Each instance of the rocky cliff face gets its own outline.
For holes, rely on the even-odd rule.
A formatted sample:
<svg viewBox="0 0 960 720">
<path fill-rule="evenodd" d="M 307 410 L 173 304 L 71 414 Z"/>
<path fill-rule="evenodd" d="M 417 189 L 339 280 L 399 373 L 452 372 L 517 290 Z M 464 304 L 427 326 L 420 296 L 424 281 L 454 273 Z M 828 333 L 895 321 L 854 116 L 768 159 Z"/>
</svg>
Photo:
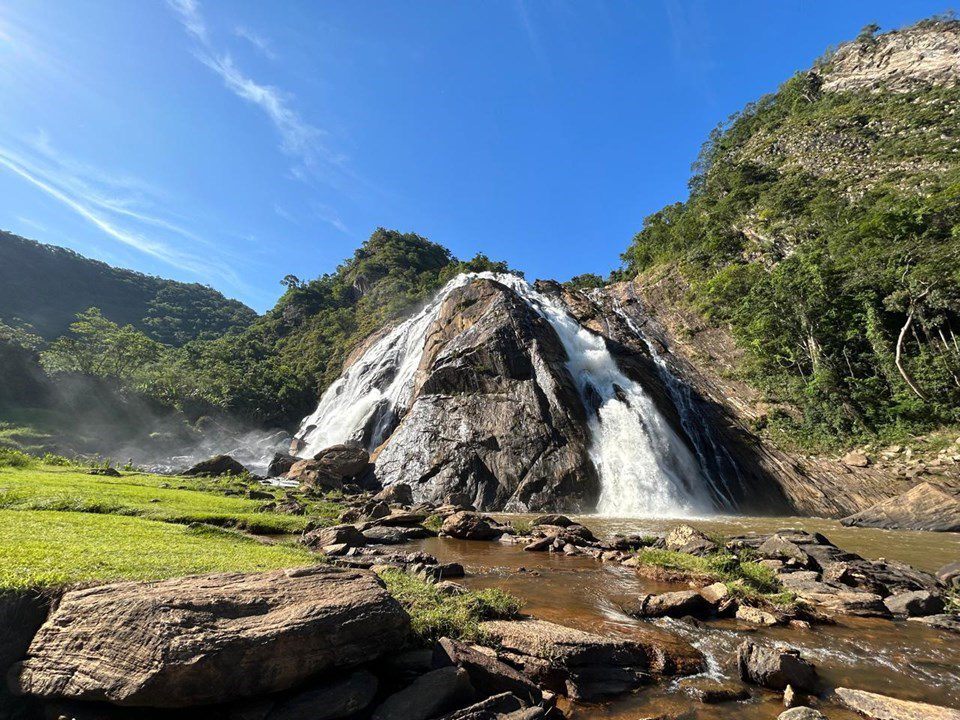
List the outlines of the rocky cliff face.
<svg viewBox="0 0 960 720">
<path fill-rule="evenodd" d="M 548 323 L 508 288 L 490 280 L 478 279 L 453 291 L 442 304 L 438 315 L 428 331 L 409 410 L 379 451 L 374 453 L 377 477 L 382 484 L 410 483 L 418 500 L 441 500 L 452 492 L 466 492 L 479 508 L 532 509 L 593 509 L 599 493 L 598 474 L 588 458 L 585 410 L 565 364 L 567 358 L 557 336 Z"/>
</svg>

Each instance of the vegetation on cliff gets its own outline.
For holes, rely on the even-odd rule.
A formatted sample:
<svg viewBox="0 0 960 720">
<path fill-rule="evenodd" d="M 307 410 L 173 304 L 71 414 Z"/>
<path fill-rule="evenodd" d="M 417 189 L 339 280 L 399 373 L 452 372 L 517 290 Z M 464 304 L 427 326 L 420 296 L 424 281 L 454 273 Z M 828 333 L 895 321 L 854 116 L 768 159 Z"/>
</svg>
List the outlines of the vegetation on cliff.
<svg viewBox="0 0 960 720">
<path fill-rule="evenodd" d="M 784 411 L 770 414 L 771 429 L 792 442 L 818 448 L 870 436 L 890 436 L 960 421 L 960 121 L 960 87 L 918 82 L 893 89 L 881 83 L 852 91 L 836 79 L 829 55 L 810 72 L 796 74 L 776 92 L 746 107 L 710 135 L 694 168 L 689 199 L 651 215 L 624 254 L 624 270 L 617 276 L 625 280 L 663 264 L 679 265 L 690 284 L 688 301 L 712 322 L 727 325 L 747 357 L 743 375 Z M 947 19 L 926 22 L 901 33 L 956 33 L 959 22 Z M 852 50 L 868 52 L 875 43 L 894 42 L 868 28 Z"/>
</svg>

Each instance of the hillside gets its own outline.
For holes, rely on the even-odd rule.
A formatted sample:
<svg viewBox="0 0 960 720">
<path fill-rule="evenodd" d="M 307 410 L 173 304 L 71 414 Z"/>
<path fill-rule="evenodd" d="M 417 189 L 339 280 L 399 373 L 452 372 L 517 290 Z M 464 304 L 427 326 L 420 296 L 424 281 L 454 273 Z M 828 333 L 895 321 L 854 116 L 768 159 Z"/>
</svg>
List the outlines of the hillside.
<svg viewBox="0 0 960 720">
<path fill-rule="evenodd" d="M 703 148 L 690 183 L 690 197 L 649 217 L 623 256 L 625 266 L 615 279 L 629 280 L 683 343 L 702 352 L 693 362 L 717 376 L 745 381 L 759 393 L 751 413 L 755 426 L 785 446 L 820 450 L 873 439 L 890 440 L 960 421 L 960 179 L 960 21 L 933 18 L 906 29 L 878 35 L 874 25 L 785 82 L 776 93 L 758 100 L 715 130 Z M 731 344 L 717 338 L 716 332 L 733 338 Z"/>
<path fill-rule="evenodd" d="M 229 299 L 208 286 L 177 282 L 118 268 L 87 258 L 67 249 L 35 242 L 0 230 L 0 320 L 10 325 L 30 324 L 34 333 L 49 341 L 65 333 L 77 314 L 91 307 L 99 307 L 106 317 L 120 325 L 133 325 L 155 340 L 170 345 L 179 346 L 193 339 L 218 337 L 228 330 L 249 325 L 256 317 L 255 312 L 238 301 Z"/>
</svg>

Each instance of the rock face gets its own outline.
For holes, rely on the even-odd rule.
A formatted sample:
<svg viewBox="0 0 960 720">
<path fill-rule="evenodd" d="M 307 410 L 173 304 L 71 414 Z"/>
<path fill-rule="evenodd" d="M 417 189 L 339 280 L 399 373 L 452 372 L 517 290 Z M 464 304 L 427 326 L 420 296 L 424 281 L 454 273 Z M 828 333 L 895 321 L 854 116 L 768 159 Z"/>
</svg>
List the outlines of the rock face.
<svg viewBox="0 0 960 720">
<path fill-rule="evenodd" d="M 906 701 L 882 695 L 859 690 L 840 687 L 836 689 L 836 695 L 845 705 L 865 716 L 879 720 L 960 720 L 960 710 L 953 709 L 917 702 Z"/>
<path fill-rule="evenodd" d="M 514 292 L 493 280 L 477 279 L 449 293 L 428 333 L 409 410 L 375 458 L 377 479 L 385 485 L 409 482 L 417 500 L 440 501 L 455 491 L 468 494 L 478 509 L 545 510 L 593 509 L 599 494 L 599 477 L 588 456 L 585 410 L 566 366 L 566 355 L 554 329 Z"/>
<path fill-rule="evenodd" d="M 401 648 L 409 627 L 409 617 L 371 572 L 312 567 L 252 575 L 225 573 L 150 583 L 121 583 L 65 593 L 58 607 L 31 642 L 26 659 L 13 667 L 10 677 L 13 691 L 45 698 L 108 702 L 119 705 L 174 708 L 219 703 L 286 690 L 330 668 L 355 666 Z"/>
<path fill-rule="evenodd" d="M 313 459 L 319 463 L 320 471 L 342 480 L 358 476 L 366 469 L 369 463 L 369 453 L 360 446 L 348 444 L 340 444 L 326 448 L 315 455 Z"/>
<path fill-rule="evenodd" d="M 799 651 L 785 647 L 769 647 L 746 641 L 738 648 L 737 662 L 741 679 L 766 688 L 783 691 L 789 684 L 793 688 L 811 692 L 816 690 L 817 682 L 816 670 L 812 664 L 800 657 Z"/>
<path fill-rule="evenodd" d="M 850 526 L 954 532 L 960 531 L 960 493 L 943 488 L 928 482 L 924 482 L 902 494 L 842 519 L 842 524 Z"/>
</svg>

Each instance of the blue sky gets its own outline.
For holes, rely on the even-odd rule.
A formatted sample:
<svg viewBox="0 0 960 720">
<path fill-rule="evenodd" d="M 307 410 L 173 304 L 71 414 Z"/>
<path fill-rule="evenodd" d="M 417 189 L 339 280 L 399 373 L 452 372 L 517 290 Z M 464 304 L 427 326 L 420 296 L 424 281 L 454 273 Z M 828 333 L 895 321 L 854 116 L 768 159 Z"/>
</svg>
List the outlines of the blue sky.
<svg viewBox="0 0 960 720">
<path fill-rule="evenodd" d="M 187 0 L 0 0 L 0 228 L 126 267 L 175 279 L 204 282 L 263 311 L 273 305 L 287 272 L 307 279 L 332 270 L 378 226 L 418 232 L 468 258 L 480 250 L 526 271 L 528 277 L 566 278 L 582 272 L 608 273 L 646 215 L 685 196 L 690 165 L 710 128 L 872 21 L 888 30 L 946 9 L 923 0 L 858 2 L 744 2 L 487 0 L 242 2 Z"/>
</svg>

